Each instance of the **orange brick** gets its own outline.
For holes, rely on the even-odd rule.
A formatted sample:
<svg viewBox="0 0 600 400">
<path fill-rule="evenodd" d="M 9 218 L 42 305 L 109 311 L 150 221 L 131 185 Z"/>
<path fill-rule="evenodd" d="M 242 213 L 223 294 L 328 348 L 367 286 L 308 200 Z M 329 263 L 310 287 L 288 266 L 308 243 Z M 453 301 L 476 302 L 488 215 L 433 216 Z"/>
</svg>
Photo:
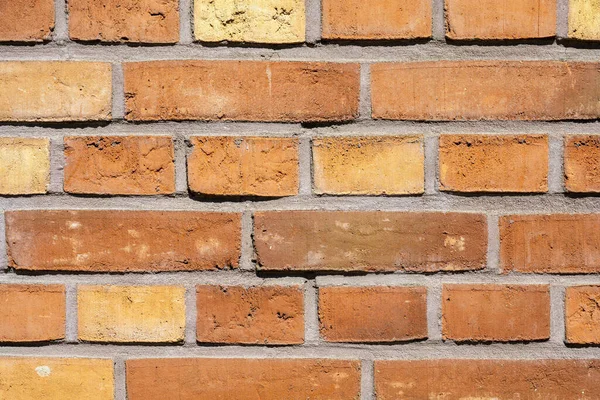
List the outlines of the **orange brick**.
<svg viewBox="0 0 600 400">
<path fill-rule="evenodd" d="M 508 215 L 500 218 L 500 264 L 504 274 L 513 271 L 525 273 L 565 273 L 569 274 L 584 273 L 600 273 L 600 215 L 596 214 L 555 214 L 553 215 Z"/>
<path fill-rule="evenodd" d="M 214 120 L 295 122 L 342 121 L 353 120 L 358 116 L 359 64 L 304 62 L 218 61 L 158 61 L 153 62 L 125 63 L 124 68 L 126 100 L 126 119 L 134 121 L 178 120 Z"/>
<path fill-rule="evenodd" d="M 470 285 L 444 285 L 442 296 L 442 312 L 443 338 L 458 341 L 498 341 L 502 342 L 544 340 L 549 339 L 550 333 L 550 300 L 549 285 L 492 285 L 472 284 Z"/>
<path fill-rule="evenodd" d="M 555 36 L 556 22 L 556 0 L 510 0 L 501 2 L 494 0 L 445 0 L 447 38 L 460 40 L 481 39 L 495 40 L 502 39 L 520 39 L 545 38 Z"/>
<path fill-rule="evenodd" d="M 146 195 L 159 194 L 170 194 L 175 192 L 175 176 L 173 143 L 170 137 L 152 136 L 133 136 L 121 137 L 115 136 L 105 137 L 92 136 L 88 137 L 68 137 L 64 139 L 66 164 L 64 171 L 64 190 L 70 193 L 99 194 Z"/>
<path fill-rule="evenodd" d="M 487 234 L 486 220 L 483 215 L 462 213 L 353 212 L 320 211 L 284 211 L 280 212 L 256 212 L 254 218 L 254 240 L 260 269 L 270 271 L 413 271 L 424 272 L 474 270 L 484 268 L 486 260 Z"/>
<path fill-rule="evenodd" d="M 275 197 L 296 195 L 298 191 L 298 140 L 288 138 L 264 138 L 252 137 L 246 138 L 224 137 L 194 137 L 191 141 L 194 147 L 188 158 L 188 179 L 190 190 L 204 195 L 217 196 L 258 196 Z"/>
<path fill-rule="evenodd" d="M 384 194 L 394 195 L 411 194 L 419 194 L 424 192 L 424 157 L 422 137 L 408 136 L 397 137 L 373 137 L 343 138 L 333 137 L 313 140 L 313 171 L 315 192 L 321 194 L 379 195 Z"/>
<path fill-rule="evenodd" d="M 6 41 L 27 42 L 36 42 L 50 39 L 54 26 L 54 0 L 5 0 L 0 2 L 0 42 Z"/>
<path fill-rule="evenodd" d="M 365 39 L 363 40 L 429 38 L 432 34 L 432 6 L 430 1 L 424 0 L 324 0 L 322 6 L 322 38 L 327 39 Z"/>
<path fill-rule="evenodd" d="M 573 344 L 600 344 L 600 286 L 579 286 L 566 288 L 565 312 L 566 342 Z"/>
<path fill-rule="evenodd" d="M 378 400 L 389 400 L 401 398 L 412 399 L 579 399 L 600 394 L 600 360 L 522 360 L 518 361 L 508 360 L 449 360 L 375 361 L 375 389 Z"/>
<path fill-rule="evenodd" d="M 547 192 L 548 188 L 547 180 L 548 170 L 548 136 L 536 135 L 504 135 L 500 136 L 484 135 L 442 135 L 440 139 L 439 162 L 440 191 L 469 192 L 513 192 L 536 193 Z"/>
<path fill-rule="evenodd" d="M 65 335 L 65 288 L 61 285 L 27 285 L 5 284 L 0 286 L 0 342 L 31 342 L 50 341 L 63 339 Z"/>
<path fill-rule="evenodd" d="M 203 270 L 237 267 L 240 253 L 240 214 L 230 213 L 139 211 L 111 211 L 107 210 L 89 211 L 34 211 L 13 211 L 5 212 L 9 265 L 18 270 L 56 271 L 123 272 Z"/>
<path fill-rule="evenodd" d="M 127 387 L 127 399 L 132 400 L 160 400 L 171 398 L 182 400 L 217 399 L 255 399 L 268 400 L 291 399 L 328 399 L 332 400 L 357 399 L 360 395 L 360 361 L 339 360 L 289 359 L 208 359 L 189 358 L 185 359 L 148 359 L 130 360 L 126 361 Z"/>
<path fill-rule="evenodd" d="M 372 114 L 376 119 L 412 120 L 574 120 L 597 119 L 600 115 L 600 103 L 596 101 L 600 94 L 600 69 L 598 63 L 546 61 L 436 61 L 432 62 L 374 64 L 371 68 Z"/>
<path fill-rule="evenodd" d="M 72 40 L 112 42 L 172 43 L 178 42 L 179 37 L 179 0 L 105 0 L 101 1 L 89 0 L 68 0 L 69 22 L 69 33 Z"/>
<path fill-rule="evenodd" d="M 304 312 L 303 291 L 297 287 L 269 286 L 261 286 L 245 288 L 240 286 L 197 286 L 197 341 L 205 343 L 246 344 L 300 344 L 304 342 Z"/>
<path fill-rule="evenodd" d="M 321 336 L 328 342 L 364 342 L 371 343 L 400 342 L 427 338 L 427 306 L 426 302 L 427 290 L 423 287 L 325 287 L 319 289 L 319 315 Z"/>
<path fill-rule="evenodd" d="M 565 153 L 564 157 L 565 179 L 565 183 L 567 191 L 577 193 L 600 193 L 600 135 L 592 135 L 588 136 L 578 135 L 565 138 Z"/>
</svg>

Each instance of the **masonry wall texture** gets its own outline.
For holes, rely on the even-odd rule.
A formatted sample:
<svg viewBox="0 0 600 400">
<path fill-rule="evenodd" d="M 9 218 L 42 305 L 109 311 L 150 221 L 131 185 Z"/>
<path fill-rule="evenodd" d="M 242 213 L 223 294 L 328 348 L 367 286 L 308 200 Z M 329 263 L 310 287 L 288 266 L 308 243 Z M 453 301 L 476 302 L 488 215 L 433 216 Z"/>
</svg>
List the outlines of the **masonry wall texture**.
<svg viewBox="0 0 600 400">
<path fill-rule="evenodd" d="M 0 399 L 189 400 L 578 399 L 600 399 L 600 0 L 0 0 Z"/>
</svg>

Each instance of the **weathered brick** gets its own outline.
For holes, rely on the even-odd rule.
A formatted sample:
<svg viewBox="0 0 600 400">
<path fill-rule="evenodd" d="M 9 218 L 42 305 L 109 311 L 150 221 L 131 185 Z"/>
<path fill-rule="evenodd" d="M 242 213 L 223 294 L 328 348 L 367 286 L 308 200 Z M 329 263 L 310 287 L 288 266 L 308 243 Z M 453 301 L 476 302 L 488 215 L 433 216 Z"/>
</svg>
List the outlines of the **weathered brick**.
<svg viewBox="0 0 600 400">
<path fill-rule="evenodd" d="M 304 311 L 303 292 L 299 287 L 269 286 L 246 287 L 236 286 L 197 286 L 197 341 L 205 343 L 248 344 L 300 344 L 304 342 Z"/>
<path fill-rule="evenodd" d="M 78 312 L 78 336 L 80 340 L 92 342 L 150 343 L 171 342 L 179 342 L 184 339 L 185 323 L 185 288 L 173 286 L 79 286 L 77 298 Z"/>
<path fill-rule="evenodd" d="M 5 195 L 39 194 L 46 193 L 49 182 L 50 168 L 50 164 L 49 139 L 13 138 L 0 138 L 0 194 Z"/>
<path fill-rule="evenodd" d="M 175 192 L 175 175 L 173 143 L 171 137 L 157 136 L 108 136 L 102 137 L 96 136 L 84 137 L 77 136 L 64 138 L 65 149 L 64 190 L 69 193 L 96 194 L 144 195 L 161 194 L 170 194 Z"/>
<path fill-rule="evenodd" d="M 487 224 L 484 215 L 463 213 L 419 213 L 385 212 L 285 211 L 281 212 L 256 212 L 254 218 L 254 238 L 259 268 L 263 270 L 328 271 L 394 271 L 399 270 L 424 272 L 474 270 L 484 268 L 486 262 Z"/>
<path fill-rule="evenodd" d="M 426 301 L 427 289 L 423 287 L 324 287 L 319 289 L 319 309 L 320 331 L 325 341 L 332 342 L 364 342 L 371 343 L 400 342 L 427 338 L 427 306 Z"/>
<path fill-rule="evenodd" d="M 344 138 L 332 137 L 313 140 L 313 171 L 315 192 L 319 194 L 331 194 L 374 195 L 387 194 L 391 195 L 412 194 L 419 194 L 424 192 L 424 162 L 423 141 L 422 137 L 410 136 L 400 136 L 396 137 L 374 137 Z"/>
<path fill-rule="evenodd" d="M 110 63 L 88 62 L 5 61 L 0 63 L 0 121 L 72 121 L 107 120 L 111 118 L 112 74 Z"/>
<path fill-rule="evenodd" d="M 439 168 L 440 190 L 445 191 L 468 192 L 515 192 L 536 193 L 547 192 L 548 188 L 547 178 L 548 174 L 548 137 L 543 135 L 442 135 L 440 139 L 439 160 Z"/>
<path fill-rule="evenodd" d="M 495 61 L 444 61 L 408 63 L 388 63 L 376 64 L 371 67 L 372 115 L 376 119 L 409 120 L 574 120 L 597 119 L 600 115 L 600 103 L 596 101 L 600 93 L 600 63 L 549 61 Z"/>
<path fill-rule="evenodd" d="M 503 342 L 545 340 L 550 338 L 550 294 L 548 285 L 501 285 L 461 284 L 459 285 L 444 285 L 442 296 L 442 334 L 444 339 L 453 340 L 461 342 L 478 341 L 498 341 Z"/>
<path fill-rule="evenodd" d="M 195 0 L 194 5 L 194 21 L 195 37 L 197 41 L 212 42 L 229 41 L 233 42 L 276 43 L 297 43 L 305 41 L 305 0 L 298 0 Z"/>
<path fill-rule="evenodd" d="M 600 391 L 600 361 L 596 360 L 490 360 L 444 359 L 446 360 L 375 361 L 375 389 L 378 400 L 388 400 L 401 398 L 412 399 L 567 399 L 581 399 L 589 396 L 595 397 Z"/>
<path fill-rule="evenodd" d="M 298 140 L 289 138 L 229 137 L 195 137 L 190 139 L 194 149 L 188 157 L 188 180 L 190 191 L 205 195 L 214 196 L 258 196 L 275 197 L 296 195 L 298 191 Z"/>
<path fill-rule="evenodd" d="M 126 119 L 134 121 L 176 120 L 216 120 L 297 122 L 314 121 L 343 121 L 355 119 L 358 114 L 359 64 L 307 62 L 218 61 L 158 61 L 153 62 L 125 63 L 124 68 L 126 100 Z"/>
<path fill-rule="evenodd" d="M 169 43 L 176 43 L 179 38 L 179 0 L 105 0 L 101 1 L 91 0 L 68 0 L 69 22 L 69 32 L 71 40 L 113 42 Z"/>
<path fill-rule="evenodd" d="M 430 1 L 424 0 L 324 0 L 322 6 L 323 13 L 322 18 L 322 37 L 326 39 L 347 39 L 378 40 L 428 38 L 432 36 L 432 6 Z"/>
<path fill-rule="evenodd" d="M 569 274 L 584 273 L 600 273 L 600 214 L 555 214 L 553 215 L 508 215 L 500 218 L 500 266 L 504 273 L 513 271 L 525 273 L 565 273 Z"/>
<path fill-rule="evenodd" d="M 238 266 L 240 250 L 240 214 L 233 213 L 177 212 L 149 211 L 112 211 L 107 210 L 89 211 L 34 211 L 13 211 L 5 212 L 9 265 L 18 270 L 55 271 L 89 271 L 102 272 L 206 270 Z"/>
<path fill-rule="evenodd" d="M 0 361 L 0 399 L 15 400 L 29 400 L 33 399 L 54 400 L 112 400 L 114 392 L 113 373 L 113 361 L 104 359 L 68 358 L 46 358 L 2 357 Z"/>
<path fill-rule="evenodd" d="M 600 193 L 600 135 L 578 135 L 565 138 L 565 152 L 564 157 L 565 179 L 565 184 L 567 191 L 577 193 L 584 193 L 588 192 L 595 193 Z"/>
<path fill-rule="evenodd" d="M 61 285 L 32 285 L 4 284 L 0 287 L 0 342 L 31 342 L 50 341 L 63 339 L 65 334 L 65 288 Z"/>
<path fill-rule="evenodd" d="M 6 41 L 27 42 L 36 42 L 50 39 L 54 26 L 54 0 L 7 0 L 0 2 L 0 14 L 1 18 L 0 29 L 0 42 Z"/>
<path fill-rule="evenodd" d="M 445 0 L 446 30 L 447 38 L 460 40 L 483 39 L 491 40 L 545 38 L 555 36 L 556 24 L 556 0 L 512 0 L 499 2 L 495 0 Z"/>
<path fill-rule="evenodd" d="M 128 400 L 159 400 L 175 397 L 180 400 L 215 399 L 259 399 L 263 400 L 300 399 L 330 400 L 357 399 L 360 395 L 360 361 L 300 359 L 211 359 L 186 358 L 188 359 L 146 359 L 130 360 L 126 361 L 127 387 Z"/>
<path fill-rule="evenodd" d="M 596 0 L 569 0 L 568 33 L 568 37 L 573 39 L 582 40 L 592 40 L 596 41 L 600 40 L 600 3 Z"/>
<path fill-rule="evenodd" d="M 573 344 L 600 344 L 600 286 L 579 286 L 566 288 L 565 311 L 565 323 L 566 333 L 565 342 Z"/>
</svg>

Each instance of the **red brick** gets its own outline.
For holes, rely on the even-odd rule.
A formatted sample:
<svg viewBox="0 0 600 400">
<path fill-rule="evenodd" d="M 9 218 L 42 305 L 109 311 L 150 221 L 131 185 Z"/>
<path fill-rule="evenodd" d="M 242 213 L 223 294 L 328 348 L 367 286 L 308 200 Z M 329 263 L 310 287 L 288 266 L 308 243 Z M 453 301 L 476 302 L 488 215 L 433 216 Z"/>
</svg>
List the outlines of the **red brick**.
<svg viewBox="0 0 600 400">
<path fill-rule="evenodd" d="M 63 339 L 65 335 L 65 288 L 61 285 L 27 285 L 5 284 L 0 286 L 0 342 L 31 342 L 50 341 Z"/>
<path fill-rule="evenodd" d="M 513 271 L 527 273 L 600 273 L 600 214 L 555 214 L 553 215 L 512 215 L 500 217 L 500 264 L 504 274 Z"/>
<path fill-rule="evenodd" d="M 255 214 L 254 240 L 260 269 L 270 271 L 292 270 L 299 271 L 395 271 L 400 270 L 425 272 L 473 270 L 484 268 L 486 262 L 487 226 L 485 216 L 477 214 L 445 213 L 361 212 L 298 211 L 260 212 Z"/>
<path fill-rule="evenodd" d="M 270 286 L 261 286 L 245 288 L 240 286 L 197 286 L 197 341 L 205 343 L 245 344 L 300 344 L 304 342 L 304 312 L 303 291 L 298 287 Z"/>
<path fill-rule="evenodd" d="M 524 361 L 502 360 L 449 360 L 375 361 L 375 389 L 378 400 L 407 399 L 572 399 L 595 398 L 600 391 L 600 360 L 528 360 Z"/>
<path fill-rule="evenodd" d="M 0 41 L 36 42 L 50 39 L 54 26 L 54 0 L 4 0 L 0 2 Z"/>
<path fill-rule="evenodd" d="M 423 287 L 325 287 L 319 289 L 319 315 L 321 336 L 328 342 L 364 342 L 369 343 L 400 342 L 427 338 L 427 289 Z"/>
<path fill-rule="evenodd" d="M 219 399 L 254 399 L 267 400 L 294 399 L 329 400 L 358 399 L 360 395 L 360 361 L 339 360 L 288 359 L 188 359 L 148 359 L 130 360 L 126 361 L 127 396 L 128 400 L 160 400 L 174 398 L 180 400 Z"/>
<path fill-rule="evenodd" d="M 126 119 L 134 121 L 178 120 L 214 120 L 295 122 L 342 121 L 355 119 L 358 114 L 359 64 L 307 62 L 218 61 L 217 61 L 165 61 L 128 63 L 124 65 L 126 105 Z"/>
<path fill-rule="evenodd" d="M 238 266 L 240 251 L 240 214 L 231 213 L 177 212 L 149 211 L 40 211 L 11 211 L 5 213 L 9 263 L 10 267 L 20 270 L 49 271 L 89 271 L 99 272 L 207 270 Z"/>
<path fill-rule="evenodd" d="M 139 195 L 170 194 L 175 192 L 175 175 L 173 142 L 170 137 L 154 136 L 129 136 L 125 137 L 111 136 L 102 137 L 91 136 L 89 137 L 68 137 L 64 139 L 65 151 L 64 190 L 70 193 Z"/>
<path fill-rule="evenodd" d="M 372 112 L 373 118 L 399 120 L 574 120 L 597 119 L 600 115 L 600 103 L 596 101 L 600 94 L 600 69 L 598 63 L 547 61 L 437 61 L 433 62 L 391 63 L 374 64 L 371 68 Z"/>
<path fill-rule="evenodd" d="M 591 344 L 595 345 L 600 344 L 600 286 L 579 286 L 566 288 L 565 311 L 565 323 L 566 333 L 565 342 L 573 344 Z"/>
<path fill-rule="evenodd" d="M 564 166 L 565 170 L 565 183 L 567 191 L 575 193 L 600 193 L 600 135 L 592 135 L 586 136 L 582 135 L 566 137 L 565 142 Z"/>
<path fill-rule="evenodd" d="M 502 342 L 544 340 L 549 339 L 550 333 L 550 300 L 549 285 L 498 285 L 464 284 L 462 285 L 444 285 L 442 296 L 442 312 L 443 338 L 458 341 L 498 341 Z"/>
<path fill-rule="evenodd" d="M 327 39 L 363 39 L 368 40 L 430 38 L 432 33 L 432 10 L 431 1 L 425 0 L 324 0 L 322 6 L 323 13 L 322 18 L 322 38 Z"/>
</svg>

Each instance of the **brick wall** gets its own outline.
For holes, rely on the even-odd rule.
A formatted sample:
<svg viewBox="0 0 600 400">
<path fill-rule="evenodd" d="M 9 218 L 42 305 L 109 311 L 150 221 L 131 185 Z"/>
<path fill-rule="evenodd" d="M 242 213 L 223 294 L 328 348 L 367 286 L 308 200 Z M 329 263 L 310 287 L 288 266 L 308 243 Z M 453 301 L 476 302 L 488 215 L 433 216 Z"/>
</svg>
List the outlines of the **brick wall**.
<svg viewBox="0 0 600 400">
<path fill-rule="evenodd" d="M 458 399 L 463 398 L 600 399 L 600 9 L 596 0 L 207 0 L 0 0 L 0 237 L 0 329 L 0 399 L 100 400 L 205 399 Z"/>
</svg>

